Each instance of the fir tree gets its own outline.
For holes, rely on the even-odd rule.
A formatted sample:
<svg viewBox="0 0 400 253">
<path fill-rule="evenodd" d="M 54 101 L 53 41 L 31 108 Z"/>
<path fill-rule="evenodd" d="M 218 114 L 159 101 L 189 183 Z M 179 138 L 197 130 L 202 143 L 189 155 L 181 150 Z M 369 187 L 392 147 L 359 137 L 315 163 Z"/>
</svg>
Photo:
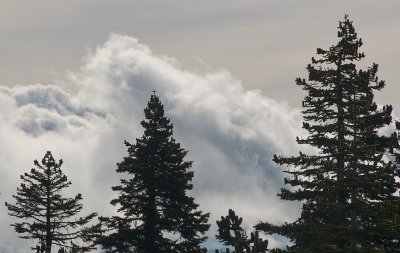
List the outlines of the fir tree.
<svg viewBox="0 0 400 253">
<path fill-rule="evenodd" d="M 150 98 L 147 106 L 144 110 L 145 119 L 141 123 L 144 129 L 144 135 L 136 140 L 136 144 L 125 143 L 128 148 L 128 154 L 118 166 L 117 172 L 127 174 L 131 177 L 121 180 L 121 184 L 111 188 L 120 194 L 117 198 L 111 201 L 111 205 L 118 205 L 123 217 L 100 218 L 105 225 L 114 231 L 100 238 L 99 243 L 110 252 L 128 252 L 151 253 L 176 252 L 204 252 L 200 245 L 206 238 L 204 234 L 209 228 L 207 222 L 209 214 L 204 214 L 198 210 L 198 205 L 194 201 L 193 197 L 189 197 L 186 192 L 192 189 L 193 172 L 189 170 L 193 162 L 183 160 L 187 153 L 173 137 L 173 126 L 169 118 L 164 116 L 164 107 L 155 93 Z"/>
<path fill-rule="evenodd" d="M 93 231 L 94 227 L 85 227 L 85 225 L 98 215 L 93 213 L 83 217 L 75 217 L 82 211 L 82 203 L 78 203 L 82 200 L 81 194 L 77 194 L 74 198 L 67 198 L 62 195 L 62 190 L 69 187 L 71 183 L 61 169 L 62 161 L 56 162 L 49 150 L 40 163 L 36 159 L 34 162 L 35 168 L 31 169 L 30 173 L 24 173 L 21 177 L 22 182 L 19 188 L 17 188 L 17 194 L 12 196 L 16 202 L 15 204 L 5 203 L 10 215 L 23 221 L 10 225 L 14 227 L 16 232 L 22 234 L 20 237 L 26 239 L 38 239 L 41 243 L 41 252 L 51 253 L 53 244 L 66 248 L 78 247 L 82 251 L 90 250 L 89 246 L 78 246 L 77 243 L 90 240 L 89 236 Z"/>
<path fill-rule="evenodd" d="M 290 167 L 286 172 L 289 176 L 284 180 L 290 187 L 282 189 L 279 195 L 282 199 L 292 201 L 303 201 L 302 213 L 297 221 L 279 226 L 263 223 L 257 226 L 268 234 L 276 233 L 286 236 L 295 243 L 289 252 L 391 252 L 385 245 L 380 243 L 378 236 L 381 231 L 378 225 L 382 222 L 381 211 L 385 202 L 392 197 L 398 185 L 394 181 L 394 167 L 391 163 L 385 162 L 382 158 L 393 142 L 393 138 L 378 135 L 378 130 L 391 122 L 391 106 L 378 107 L 373 100 L 373 92 L 381 90 L 385 85 L 384 81 L 379 81 L 377 77 L 378 66 L 374 64 L 366 70 L 358 70 L 355 64 L 366 56 L 359 49 L 363 43 L 358 37 L 351 22 L 346 15 L 344 21 L 338 23 L 338 42 L 327 50 L 317 49 L 318 59 L 312 58 L 312 64 L 306 66 L 309 74 L 308 81 L 298 78 L 295 83 L 308 93 L 303 102 L 304 128 L 310 134 L 303 139 L 297 138 L 297 144 L 310 145 L 316 149 L 316 154 L 301 154 L 291 157 L 273 156 L 276 163 Z"/>
</svg>

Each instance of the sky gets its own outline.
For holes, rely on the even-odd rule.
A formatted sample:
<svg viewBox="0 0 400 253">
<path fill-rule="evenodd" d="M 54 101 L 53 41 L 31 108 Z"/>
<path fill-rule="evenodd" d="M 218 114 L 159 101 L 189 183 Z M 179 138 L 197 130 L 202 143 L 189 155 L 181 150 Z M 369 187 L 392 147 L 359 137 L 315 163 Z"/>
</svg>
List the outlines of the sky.
<svg viewBox="0 0 400 253">
<path fill-rule="evenodd" d="M 295 137 L 305 135 L 301 128 L 301 101 L 305 94 L 294 84 L 295 77 L 308 77 L 305 68 L 318 47 L 327 48 L 336 42 L 338 21 L 348 13 L 364 43 L 363 50 L 367 57 L 359 66 L 368 67 L 374 62 L 380 65 L 379 77 L 387 82 L 387 87 L 375 97 L 379 104 L 392 104 L 396 113 L 400 105 L 396 95 L 400 92 L 397 54 L 400 50 L 400 21 L 398 1 L 323 1 L 317 0 L 289 1 L 152 1 L 108 1 L 102 0 L 38 1 L 33 4 L 18 0 L 0 1 L 0 188 L 0 202 L 12 202 L 12 197 L 19 183 L 19 175 L 33 168 L 33 160 L 42 158 L 47 150 L 51 150 L 55 158 L 64 160 L 63 170 L 73 183 L 66 195 L 72 196 L 79 192 L 83 195 L 84 212 L 96 211 L 103 215 L 115 214 L 116 210 L 108 202 L 116 196 L 110 189 L 122 177 L 115 172 L 116 166 L 127 154 L 123 140 L 133 141 L 143 133 L 139 123 L 143 118 L 143 111 L 152 90 L 156 90 L 174 126 L 174 137 L 189 151 L 187 159 L 193 160 L 194 186 L 193 195 L 203 211 L 211 213 L 209 239 L 206 245 L 210 248 L 223 247 L 215 239 L 215 220 L 232 208 L 243 218 L 245 227 L 249 229 L 261 220 L 277 224 L 295 219 L 299 212 L 299 203 L 285 203 L 276 196 L 283 184 L 283 169 L 272 162 L 273 154 L 295 154 L 301 149 L 306 151 L 310 148 L 296 146 Z M 26 252 L 35 242 L 19 239 L 9 225 L 14 220 L 7 216 L 6 208 L 0 206 L 0 252 Z M 270 245 L 280 245 L 285 241 L 280 238 L 270 238 Z"/>
</svg>

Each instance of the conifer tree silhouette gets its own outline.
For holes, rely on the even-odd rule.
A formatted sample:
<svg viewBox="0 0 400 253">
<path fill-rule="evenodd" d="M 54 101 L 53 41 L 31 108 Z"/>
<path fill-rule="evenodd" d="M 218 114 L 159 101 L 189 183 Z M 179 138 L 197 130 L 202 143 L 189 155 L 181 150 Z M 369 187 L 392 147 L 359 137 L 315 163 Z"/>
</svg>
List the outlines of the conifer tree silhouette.
<svg viewBox="0 0 400 253">
<path fill-rule="evenodd" d="M 17 233 L 22 234 L 20 237 L 26 239 L 37 239 L 41 242 L 40 251 L 50 253 L 53 244 L 66 248 L 70 248 L 70 243 L 75 241 L 80 242 L 89 241 L 91 233 L 94 233 L 95 227 L 85 227 L 98 213 L 94 213 L 81 217 L 76 217 L 81 211 L 83 207 L 81 203 L 79 203 L 82 199 L 81 194 L 77 194 L 74 198 L 70 198 L 62 196 L 62 190 L 69 187 L 71 183 L 61 169 L 62 160 L 56 162 L 49 150 L 40 163 L 36 159 L 34 162 L 35 168 L 31 169 L 30 173 L 25 173 L 20 177 L 22 181 L 21 185 L 17 189 L 17 194 L 12 196 L 16 202 L 15 204 L 5 203 L 9 211 L 9 215 L 18 218 L 21 222 L 16 222 L 12 225 Z M 79 246 L 80 251 L 87 251 L 91 248 L 89 244 Z M 39 246 L 35 248 L 38 250 Z"/>
<path fill-rule="evenodd" d="M 262 253 L 267 252 L 268 240 L 260 238 L 257 230 L 251 233 L 250 238 L 248 238 L 246 234 L 246 230 L 241 226 L 243 219 L 238 217 L 232 209 L 229 209 L 227 217 L 221 216 L 221 219 L 216 221 L 218 228 L 218 235 L 216 235 L 216 238 L 223 243 L 228 246 L 232 246 L 236 253 Z"/>
<path fill-rule="evenodd" d="M 155 92 L 151 96 L 147 106 L 144 110 L 145 118 L 141 123 L 144 129 L 143 137 L 136 139 L 136 144 L 124 143 L 128 148 L 128 154 L 118 166 L 117 172 L 128 174 L 127 178 L 121 180 L 120 185 L 111 188 L 120 194 L 116 199 L 112 200 L 111 204 L 120 206 L 118 211 L 124 215 L 120 217 L 116 216 L 109 218 L 102 216 L 101 220 L 112 232 L 100 238 L 98 242 L 109 252 L 163 253 L 170 252 L 205 252 L 199 244 L 207 238 L 203 235 L 209 228 L 207 222 L 209 214 L 204 214 L 198 210 L 198 204 L 194 203 L 194 198 L 188 196 L 186 192 L 192 189 L 193 172 L 189 170 L 193 162 L 183 160 L 187 153 L 173 137 L 173 126 L 169 118 L 164 116 L 164 108 Z"/>
<path fill-rule="evenodd" d="M 366 56 L 359 50 L 362 45 L 362 40 L 358 38 L 352 23 L 346 15 L 343 21 L 339 22 L 338 33 L 338 42 L 327 50 L 317 49 L 318 59 L 312 58 L 312 63 L 306 66 L 309 74 L 308 81 L 298 78 L 295 83 L 308 93 L 303 101 L 303 127 L 310 134 L 304 138 L 297 138 L 297 144 L 309 145 L 315 148 L 316 154 L 301 154 L 292 157 L 274 156 L 274 162 L 289 167 L 285 181 L 290 187 L 282 189 L 279 195 L 282 199 L 292 201 L 303 201 L 302 213 L 297 221 L 278 226 L 265 222 L 256 226 L 269 234 L 277 233 L 289 237 L 294 244 L 288 251 L 293 252 L 391 252 L 379 239 L 382 231 L 378 225 L 383 221 L 380 210 L 384 209 L 385 200 L 391 198 L 400 185 L 394 182 L 394 166 L 382 158 L 392 145 L 394 138 L 379 135 L 378 130 L 391 123 L 391 106 L 378 107 L 373 100 L 375 91 L 381 90 L 385 85 L 384 81 L 379 81 L 377 77 L 378 65 L 374 64 L 366 70 L 358 70 L 355 64 Z"/>
</svg>

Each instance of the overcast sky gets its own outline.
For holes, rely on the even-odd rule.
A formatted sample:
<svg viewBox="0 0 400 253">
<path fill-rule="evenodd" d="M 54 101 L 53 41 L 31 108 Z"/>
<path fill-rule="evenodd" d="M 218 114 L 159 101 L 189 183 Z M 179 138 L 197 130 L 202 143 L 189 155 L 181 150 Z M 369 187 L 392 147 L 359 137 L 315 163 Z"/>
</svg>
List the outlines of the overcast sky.
<svg viewBox="0 0 400 253">
<path fill-rule="evenodd" d="M 363 49 L 367 57 L 362 65 L 368 66 L 375 62 L 380 66 L 379 77 L 387 82 L 387 86 L 377 97 L 378 104 L 393 104 L 396 113 L 400 107 L 398 96 L 400 90 L 397 57 L 400 51 L 400 1 L 306 1 L 177 1 L 105 1 L 101 0 L 35 1 L 34 5 L 25 1 L 7 0 L 0 3 L 0 179 L 1 202 L 10 201 L 19 183 L 19 175 L 31 169 L 34 159 L 41 159 L 47 150 L 52 150 L 55 158 L 64 160 L 65 172 L 73 182 L 70 193 L 82 192 L 87 212 L 96 211 L 105 215 L 116 212 L 108 203 L 113 197 L 110 187 L 118 182 L 115 165 L 126 155 L 123 139 L 133 141 L 142 134 L 139 123 L 143 116 L 143 109 L 152 90 L 157 90 L 175 127 L 175 137 L 189 152 L 188 159 L 194 160 L 194 195 L 204 211 L 211 212 L 211 224 L 231 207 L 244 217 L 247 228 L 261 220 L 279 223 L 285 220 L 295 219 L 298 209 L 296 204 L 282 202 L 275 196 L 283 184 L 282 170 L 271 161 L 272 154 L 292 154 L 298 151 L 294 138 L 305 133 L 301 131 L 300 103 L 304 95 L 294 83 L 295 77 L 308 77 L 305 68 L 318 47 L 327 48 L 336 42 L 338 22 L 347 12 L 364 44 Z M 0 252 L 24 252 L 33 242 L 19 240 L 8 225 L 11 221 L 4 206 L 0 208 Z M 281 244 L 281 238 L 271 238 L 271 245 Z M 215 240 L 209 240 L 208 247 L 219 247 Z M 209 235 L 213 237 L 214 224 Z"/>
</svg>

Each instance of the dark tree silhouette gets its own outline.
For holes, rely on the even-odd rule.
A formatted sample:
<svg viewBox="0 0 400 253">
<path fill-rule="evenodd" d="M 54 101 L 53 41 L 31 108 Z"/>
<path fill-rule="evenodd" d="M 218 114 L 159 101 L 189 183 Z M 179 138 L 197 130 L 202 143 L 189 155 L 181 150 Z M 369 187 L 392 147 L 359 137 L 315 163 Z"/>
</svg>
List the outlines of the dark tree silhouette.
<svg viewBox="0 0 400 253">
<path fill-rule="evenodd" d="M 248 238 L 246 234 L 246 230 L 241 226 L 243 219 L 238 217 L 232 209 L 229 209 L 228 215 L 226 217 L 222 216 L 220 220 L 216 221 L 218 228 L 218 235 L 216 235 L 216 238 L 227 246 L 231 246 L 235 249 L 234 253 L 260 253 L 267 252 L 268 240 L 263 239 L 259 237 L 259 233 L 257 230 L 251 233 L 250 238 Z"/>
<path fill-rule="evenodd" d="M 297 156 L 287 157 L 275 156 L 273 160 L 278 164 L 289 166 L 285 183 L 290 186 L 281 190 L 280 197 L 285 200 L 294 201 L 303 201 L 302 213 L 297 221 L 278 226 L 263 222 L 257 227 L 269 234 L 276 233 L 286 236 L 294 242 L 289 252 L 391 252 L 380 239 L 384 236 L 379 225 L 384 221 L 380 211 L 387 210 L 385 201 L 391 198 L 400 185 L 394 181 L 394 166 L 382 158 L 393 143 L 393 137 L 379 136 L 378 130 L 391 123 L 391 106 L 378 107 L 373 100 L 373 92 L 381 90 L 385 85 L 384 81 L 378 81 L 377 75 L 378 67 L 376 63 L 366 70 L 358 70 L 355 63 L 366 57 L 359 50 L 363 42 L 358 38 L 352 23 L 346 15 L 344 21 L 338 23 L 338 42 L 327 50 L 317 49 L 318 59 L 312 58 L 312 64 L 306 66 L 309 74 L 308 81 L 298 78 L 295 83 L 308 93 L 303 101 L 304 128 L 310 134 L 304 139 L 297 138 L 297 143 L 313 146 L 317 153 L 309 154 L 301 153 Z"/>
<path fill-rule="evenodd" d="M 391 196 L 384 201 L 384 208 L 380 208 L 380 222 L 377 226 L 379 230 L 379 234 L 376 235 L 379 244 L 383 244 L 387 248 L 391 250 L 390 252 L 400 252 L 400 192 L 397 192 L 397 194 Z M 394 134 L 395 142 L 392 148 L 390 153 L 394 156 L 394 163 L 396 164 L 397 168 L 393 171 L 395 178 L 400 179 L 400 125 L 400 121 L 395 122 L 396 129 L 396 133 Z M 391 186 L 394 191 L 398 189 L 399 184 L 395 180 Z"/>
<path fill-rule="evenodd" d="M 183 160 L 187 153 L 173 137 L 173 127 L 169 119 L 164 116 L 164 107 L 155 93 L 150 98 L 148 105 L 144 110 L 145 118 L 141 123 L 144 129 L 144 135 L 136 140 L 136 144 L 125 143 L 128 148 L 128 155 L 118 166 L 117 172 L 129 174 L 129 178 L 121 179 L 121 185 L 111 188 L 119 194 L 118 198 L 112 200 L 111 204 L 120 206 L 118 210 L 124 216 L 99 219 L 109 228 L 115 230 L 99 239 L 98 243 L 110 252 L 128 252 L 151 253 L 176 252 L 204 252 L 200 245 L 206 238 L 204 234 L 209 228 L 207 222 L 209 214 L 204 214 L 198 210 L 198 206 L 192 197 L 187 196 L 186 192 L 192 189 L 191 181 L 193 177 L 193 172 L 188 170 L 192 167 L 192 162 Z"/>
<path fill-rule="evenodd" d="M 218 233 L 216 236 L 217 239 L 225 244 L 225 245 L 234 247 L 236 253 L 242 253 L 247 246 L 247 239 L 246 232 L 241 226 L 243 219 L 238 217 L 232 209 L 229 209 L 228 215 L 225 217 L 221 216 L 221 219 L 216 221 L 218 228 Z"/>
<path fill-rule="evenodd" d="M 15 229 L 16 232 L 22 234 L 20 237 L 26 239 L 37 239 L 42 242 L 40 247 L 42 252 L 50 253 L 53 244 L 66 248 L 71 248 L 71 246 L 89 240 L 89 234 L 94 231 L 84 226 L 98 215 L 93 213 L 83 217 L 76 217 L 81 211 L 83 207 L 80 201 L 82 198 L 80 193 L 73 198 L 62 197 L 62 190 L 70 186 L 71 183 L 63 173 L 61 169 L 62 161 L 56 162 L 49 150 L 40 163 L 36 159 L 34 162 L 35 168 L 31 169 L 30 173 L 24 173 L 21 177 L 22 182 L 19 188 L 17 188 L 17 194 L 12 196 L 16 202 L 15 204 L 5 203 L 10 215 L 15 217 L 22 221 L 11 224 Z M 79 246 L 80 250 L 85 251 L 89 250 L 90 246 Z"/>
</svg>

